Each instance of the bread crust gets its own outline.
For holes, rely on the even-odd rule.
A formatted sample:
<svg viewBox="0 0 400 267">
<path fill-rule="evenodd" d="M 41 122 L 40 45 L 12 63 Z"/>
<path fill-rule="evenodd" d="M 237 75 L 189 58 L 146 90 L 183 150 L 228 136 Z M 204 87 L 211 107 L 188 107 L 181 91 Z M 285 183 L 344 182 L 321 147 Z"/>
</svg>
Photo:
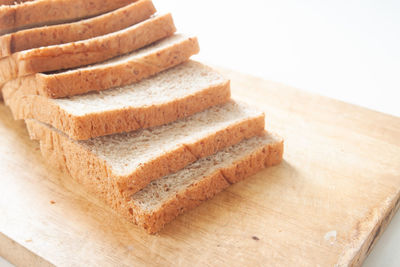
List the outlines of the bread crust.
<svg viewBox="0 0 400 267">
<path fill-rule="evenodd" d="M 149 214 L 144 213 L 136 208 L 135 211 L 140 214 L 137 218 L 137 223 L 145 229 L 151 234 L 157 233 L 168 223 L 181 214 L 196 207 L 205 201 L 211 198 L 226 188 L 231 184 L 239 182 L 252 175 L 264 168 L 276 165 L 282 161 L 283 153 L 283 139 L 281 141 L 262 146 L 259 149 L 237 161 L 229 167 L 222 168 L 198 182 L 192 185 L 184 191 L 180 192 L 167 202 L 162 205 L 156 212 Z"/>
<path fill-rule="evenodd" d="M 66 0 L 40 0 L 36 1 L 21 1 L 22 3 L 14 5 L 0 6 L 0 34 L 3 34 L 26 28 L 34 27 L 44 25 L 52 25 L 81 19 L 97 15 L 111 11 L 134 2 L 131 0 L 93 0 L 89 1 L 83 0 L 74 1 Z"/>
<path fill-rule="evenodd" d="M 109 66 L 63 72 L 48 75 L 39 73 L 16 78 L 8 82 L 3 86 L 3 90 L 9 93 L 18 90 L 23 94 L 28 95 L 39 95 L 51 98 L 58 98 L 86 93 L 92 91 L 99 91 L 134 83 L 186 61 L 193 55 L 199 53 L 199 45 L 196 37 L 188 37 L 181 41 L 159 49 L 150 54 L 147 54 L 139 58 L 135 58 L 131 60 L 124 60 L 117 64 L 113 64 Z"/>
<path fill-rule="evenodd" d="M 264 115 L 258 115 L 260 116 L 246 119 L 242 121 L 231 125 L 222 130 L 217 131 L 202 139 L 186 144 L 182 147 L 164 154 L 163 158 L 159 159 L 155 159 L 141 165 L 140 169 L 138 169 L 134 176 L 122 176 L 118 178 L 118 187 L 125 196 L 130 196 L 144 187 L 153 180 L 164 176 L 170 173 L 174 173 L 183 168 L 187 165 L 194 162 L 198 159 L 212 155 L 220 150 L 238 143 L 244 139 L 247 139 L 259 135 L 264 131 L 265 121 Z"/>
<path fill-rule="evenodd" d="M 121 175 L 113 174 L 111 167 L 103 160 L 98 159 L 95 155 L 76 142 L 72 141 L 65 135 L 50 129 L 51 128 L 33 120 L 25 120 L 32 139 L 41 140 L 45 140 L 52 146 L 59 143 L 61 139 L 65 144 L 70 142 L 60 151 L 65 151 L 71 149 L 76 146 L 73 151 L 70 151 L 71 156 L 70 161 L 75 171 L 81 178 L 86 176 L 88 180 L 93 176 L 99 177 L 100 179 L 105 181 L 111 178 L 120 193 L 127 197 L 135 193 L 143 188 L 152 181 L 168 174 L 173 173 L 194 162 L 198 159 L 211 155 L 222 149 L 238 143 L 243 140 L 262 134 L 264 127 L 264 115 L 261 114 L 232 124 L 223 129 L 188 143 L 183 144 L 170 151 L 165 152 L 161 155 L 141 164 L 140 168 L 127 175 Z M 84 166 L 74 167 L 75 166 L 87 162 L 86 158 L 91 158 L 90 162 L 97 162 L 90 166 Z M 79 153 L 86 156 L 80 159 Z M 77 163 L 73 163 L 76 159 Z"/>
<path fill-rule="evenodd" d="M 8 57 L 0 58 L 0 86 L 6 82 L 17 77 L 35 73 L 66 69 L 87 65 L 104 61 L 111 58 L 128 53 L 135 50 L 172 35 L 176 31 L 171 14 L 165 14 L 149 19 L 125 29 L 105 35 L 82 41 L 33 49 L 15 53 Z"/>
<path fill-rule="evenodd" d="M 129 132 L 139 129 L 152 127 L 168 123 L 204 110 L 212 106 L 225 103 L 230 100 L 230 82 L 227 80 L 215 85 L 204 89 L 197 92 L 162 104 L 113 110 L 79 116 L 68 113 L 53 101 L 45 97 L 34 95 L 24 95 L 17 91 L 10 93 L 3 92 L 4 101 L 11 109 L 15 119 L 34 119 L 48 124 L 65 133 L 71 138 L 77 140 L 86 140 L 92 138 L 116 133 Z"/>
<path fill-rule="evenodd" d="M 230 166 L 218 170 L 182 191 L 161 205 L 159 209 L 153 213 L 149 213 L 136 206 L 130 198 L 122 194 L 118 189 L 118 179 L 109 174 L 109 169 L 105 166 L 103 161 L 100 160 L 88 151 L 82 150 L 82 146 L 57 133 L 49 128 L 31 120 L 27 120 L 27 125 L 32 139 L 40 140 L 40 145 L 43 156 L 48 159 L 55 166 L 61 170 L 68 173 L 91 193 L 95 194 L 109 205 L 120 215 L 126 219 L 142 227 L 149 233 L 153 234 L 159 232 L 165 225 L 184 212 L 194 208 L 223 190 L 233 183 L 239 182 L 257 172 L 263 168 L 279 164 L 282 160 L 283 152 L 283 140 L 279 138 L 276 142 L 264 145 L 250 154 L 235 162 Z M 93 173 L 93 169 L 99 169 L 100 173 Z"/>
<path fill-rule="evenodd" d="M 123 29 L 147 19 L 157 11 L 150 0 L 141 0 L 97 17 L 87 19 L 76 22 L 36 28 L 28 29 L 5 35 L 0 36 L 0 58 L 7 56 L 13 53 L 34 48 L 78 41 L 87 39 L 103 35 Z"/>
</svg>

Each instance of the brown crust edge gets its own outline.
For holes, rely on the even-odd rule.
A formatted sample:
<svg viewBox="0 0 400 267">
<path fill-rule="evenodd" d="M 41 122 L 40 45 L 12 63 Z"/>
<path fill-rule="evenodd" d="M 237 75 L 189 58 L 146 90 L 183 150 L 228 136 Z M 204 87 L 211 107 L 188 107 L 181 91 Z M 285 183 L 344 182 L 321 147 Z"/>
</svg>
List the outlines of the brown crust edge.
<svg viewBox="0 0 400 267">
<path fill-rule="evenodd" d="M 131 0 L 107 0 L 77 1 L 59 0 L 57 1 L 24 1 L 24 4 L 3 6 L 0 13 L 0 34 L 4 34 L 17 31 L 18 30 L 46 25 L 51 25 L 64 23 L 78 20 L 108 12 L 129 4 L 133 1 Z"/>
<path fill-rule="evenodd" d="M 84 70 L 77 73 L 70 72 L 58 74 L 51 76 L 40 75 L 41 79 L 40 83 L 44 85 L 42 95 L 53 98 L 57 98 L 86 93 L 92 91 L 100 91 L 115 87 L 122 86 L 137 82 L 182 63 L 188 60 L 192 55 L 197 54 L 200 50 L 197 37 L 190 37 L 177 43 L 159 50 L 156 52 L 134 60 L 125 62 L 108 68 L 102 68 L 90 70 Z M 68 86 L 74 83 L 74 87 Z"/>
<path fill-rule="evenodd" d="M 265 125 L 264 114 L 242 120 L 216 132 L 208 135 L 193 142 L 184 144 L 169 152 L 148 162 L 144 163 L 135 172 L 125 176 L 120 176 L 113 173 L 107 163 L 103 160 L 98 159 L 95 155 L 83 147 L 62 134 L 52 130 L 43 124 L 30 120 L 26 120 L 28 130 L 32 139 L 41 140 L 43 144 L 53 147 L 62 140 L 62 144 L 69 143 L 68 145 L 62 145 L 59 150 L 60 154 L 64 154 L 65 158 L 68 159 L 69 169 L 68 173 L 75 173 L 77 177 L 84 178 L 90 180 L 90 177 L 96 177 L 100 183 L 105 180 L 112 179 L 114 184 L 120 193 L 127 197 L 142 189 L 149 183 L 154 180 L 179 170 L 201 158 L 209 156 L 222 149 L 238 143 L 243 140 L 262 134 Z M 92 164 L 90 170 L 86 170 L 85 166 L 79 166 L 83 162 L 87 162 L 85 158 L 90 159 L 90 162 L 98 162 Z M 66 155 L 64 151 L 69 151 Z M 83 159 L 81 155 L 86 155 Z"/>
<path fill-rule="evenodd" d="M 228 167 L 222 168 L 214 173 L 188 188 L 184 191 L 176 194 L 174 198 L 163 204 L 161 208 L 152 214 L 146 214 L 141 211 L 133 208 L 129 218 L 127 219 L 134 220 L 151 234 L 157 233 L 168 223 L 181 214 L 196 207 L 205 201 L 211 198 L 226 188 L 231 184 L 241 181 L 254 174 L 260 170 L 267 167 L 277 165 L 282 161 L 283 155 L 283 140 L 278 142 L 264 145 L 257 150 Z M 131 218 L 135 215 L 135 219 Z"/>
<path fill-rule="evenodd" d="M 171 14 L 160 15 L 119 31 L 87 40 L 29 50 L 15 53 L 11 56 L 3 59 L 15 60 L 17 62 L 18 76 L 22 76 L 34 73 L 51 71 L 72 68 L 91 64 L 104 61 L 111 58 L 136 50 L 159 40 L 172 35 L 176 30 Z"/>
<path fill-rule="evenodd" d="M 142 165 L 134 175 L 119 178 L 117 183 L 119 188 L 124 196 L 128 197 L 143 188 L 149 183 L 154 180 L 169 174 L 176 172 L 189 164 L 194 162 L 198 159 L 212 155 L 220 150 L 236 144 L 246 139 L 259 135 L 264 131 L 265 121 L 264 114 L 258 116 L 245 119 L 237 123 L 230 125 L 224 129 L 218 131 L 192 143 L 188 143 L 183 146 L 164 154 L 163 158 L 158 158 Z"/>
<path fill-rule="evenodd" d="M 173 35 L 176 30 L 171 14 L 168 13 L 149 19 L 125 29 L 106 35 L 100 36 L 87 40 L 58 45 L 32 49 L 15 53 L 7 57 L 0 58 L 0 87 L 13 79 L 31 74 L 49 71 L 67 69 L 96 63 L 131 52 L 144 47 L 169 36 Z"/>
<path fill-rule="evenodd" d="M 92 114 L 84 116 L 75 116 L 66 112 L 51 100 L 45 97 L 32 95 L 22 95 L 18 92 L 3 91 L 3 97 L 6 104 L 10 107 L 15 119 L 34 119 L 46 123 L 63 132 L 73 139 L 78 140 L 86 140 L 92 138 L 116 133 L 127 132 L 139 129 L 152 127 L 168 123 L 204 110 L 212 106 L 225 103 L 230 100 L 230 82 L 227 80 L 220 84 L 206 88 L 195 93 L 172 101 L 167 103 L 140 108 L 130 108 Z"/>
<path fill-rule="evenodd" d="M 17 78 L 6 83 L 3 87 L 3 91 L 8 92 L 19 90 L 21 94 L 30 95 L 39 95 L 51 98 L 58 98 L 86 93 L 92 91 L 99 91 L 138 82 L 142 80 L 186 61 L 193 55 L 199 53 L 199 45 L 196 37 L 189 37 L 178 42 L 159 50 L 155 50 L 154 53 L 129 61 L 125 61 L 120 64 L 113 65 L 106 68 L 86 69 L 81 71 L 67 72 L 49 75 L 41 74 L 34 74 Z"/>
<path fill-rule="evenodd" d="M 152 214 L 146 214 L 131 204 L 128 199 L 122 196 L 116 188 L 115 179 L 109 179 L 105 182 L 101 183 L 96 174 L 91 171 L 98 166 L 107 174 L 109 171 L 102 161 L 89 152 L 81 149 L 82 147 L 69 139 L 32 120 L 26 120 L 27 125 L 31 139 L 40 140 L 40 144 L 42 155 L 51 162 L 52 166 L 70 174 L 75 180 L 83 185 L 90 193 L 94 194 L 105 202 L 110 206 L 120 215 L 126 219 L 142 227 L 152 234 L 159 232 L 165 225 L 184 212 L 196 207 L 204 201 L 209 199 L 229 186 L 230 184 L 238 182 L 250 176 L 263 168 L 279 164 L 282 160 L 283 152 L 283 140 L 270 144 L 265 145 L 249 155 L 236 162 L 231 166 L 219 170 L 188 188 L 183 192 L 179 193 L 172 199 L 167 202 L 156 212 Z"/>
<path fill-rule="evenodd" d="M 96 17 L 65 24 L 61 24 L 28 29 L 1 36 L 0 37 L 0 57 L 8 56 L 13 53 L 34 48 L 65 43 L 87 39 L 117 31 L 142 21 L 148 18 L 157 11 L 150 0 L 141 0 L 115 10 Z"/>
</svg>

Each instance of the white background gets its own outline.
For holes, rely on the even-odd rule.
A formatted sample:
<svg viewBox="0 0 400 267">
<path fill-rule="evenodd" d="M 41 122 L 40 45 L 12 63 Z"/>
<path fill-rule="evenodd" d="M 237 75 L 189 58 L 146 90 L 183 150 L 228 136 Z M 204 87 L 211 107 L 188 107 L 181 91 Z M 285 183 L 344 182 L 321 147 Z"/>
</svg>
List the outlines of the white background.
<svg viewBox="0 0 400 267">
<path fill-rule="evenodd" d="M 296 87 L 397 116 L 400 116 L 400 1 L 354 1 L 350 0 L 320 1 L 315 0 L 305 1 L 293 1 L 289 0 L 273 1 L 250 0 L 246 1 L 208 0 L 153 0 L 159 11 L 169 11 L 173 13 L 178 31 L 196 34 L 199 38 L 202 53 L 195 58 L 211 63 L 287 84 Z M 398 245 L 400 241 L 400 213 L 392 222 L 363 266 L 400 266 L 400 255 Z M 0 259 L 0 266 L 6 264 Z"/>
<path fill-rule="evenodd" d="M 200 58 L 209 62 L 259 76 L 269 80 L 279 81 L 298 88 L 311 91 L 384 112 L 400 116 L 399 92 L 400 86 L 400 1 L 356 1 L 346 0 L 324 1 L 292 1 L 288 0 L 274 1 L 249 0 L 245 1 L 207 0 L 195 1 L 153 0 L 160 11 L 172 11 L 178 30 L 198 35 L 201 47 Z"/>
</svg>

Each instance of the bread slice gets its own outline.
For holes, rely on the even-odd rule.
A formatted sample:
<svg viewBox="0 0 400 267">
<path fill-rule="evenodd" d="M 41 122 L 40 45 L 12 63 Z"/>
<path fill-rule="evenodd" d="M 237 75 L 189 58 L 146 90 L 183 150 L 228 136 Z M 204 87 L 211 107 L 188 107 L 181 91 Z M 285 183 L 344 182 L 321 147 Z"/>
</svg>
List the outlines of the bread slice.
<svg viewBox="0 0 400 267">
<path fill-rule="evenodd" d="M 139 1 L 105 14 L 92 18 L 71 23 L 48 26 L 24 30 L 0 36 L 0 58 L 7 56 L 13 53 L 34 48 L 78 41 L 95 37 L 118 31 L 147 19 L 156 12 L 151 0 L 141 0 Z"/>
<path fill-rule="evenodd" d="M 119 214 L 144 228 L 150 233 L 155 233 L 161 230 L 166 224 L 185 211 L 192 209 L 226 188 L 231 184 L 238 182 L 266 167 L 281 163 L 283 152 L 283 140 L 279 136 L 268 133 L 245 140 L 240 143 L 222 150 L 217 153 L 201 159 L 172 174 L 167 175 L 150 183 L 142 190 L 126 197 L 120 194 L 113 183 L 109 181 L 100 183 L 96 174 L 90 173 L 83 175 L 82 170 L 89 168 L 96 164 L 94 160 L 88 160 L 86 156 L 79 157 L 75 145 L 70 146 L 68 139 L 60 139 L 49 130 L 35 128 L 33 120 L 29 125 L 30 135 L 40 140 L 42 154 L 51 164 L 71 174 L 74 179 L 84 185 L 86 189 L 101 198 Z M 76 165 L 78 156 L 82 163 Z"/>
<path fill-rule="evenodd" d="M 254 174 L 263 168 L 279 164 L 282 160 L 283 152 L 283 140 L 278 136 L 270 134 L 266 134 L 261 137 L 255 137 L 235 145 L 206 158 L 201 159 L 178 172 L 153 182 L 142 190 L 132 196 L 128 204 L 129 208 L 128 213 L 133 212 L 125 217 L 135 222 L 151 233 L 155 233 L 161 230 L 165 224 L 171 221 L 179 215 L 199 205 L 204 201 L 211 198 L 218 193 L 226 188 L 231 184 L 236 183 Z"/>
<path fill-rule="evenodd" d="M 17 91 L 13 93 L 4 91 L 3 95 L 5 102 L 11 109 L 15 119 L 26 119 L 31 118 L 49 124 L 65 133 L 73 139 L 84 140 L 95 137 L 147 128 L 168 123 L 206 109 L 215 105 L 227 102 L 230 98 L 230 90 L 229 81 L 212 69 L 197 62 L 189 61 L 140 82 L 118 88 L 60 99 L 50 99 L 42 96 L 21 94 Z"/>
<path fill-rule="evenodd" d="M 17 78 L 6 83 L 3 87 L 5 92 L 13 92 L 17 90 L 26 95 L 34 94 L 52 98 L 57 98 L 76 95 L 86 93 L 92 91 L 100 91 L 114 87 L 127 85 L 141 80 L 186 61 L 194 54 L 199 53 L 199 45 L 196 37 L 192 37 L 180 34 L 176 34 L 146 47 L 123 56 L 90 66 L 60 72 L 50 73 L 39 73 Z"/>
<path fill-rule="evenodd" d="M 200 158 L 208 156 L 228 146 L 238 143 L 243 139 L 252 137 L 263 132 L 264 126 L 264 114 L 245 105 L 232 102 L 222 105 L 216 106 L 194 115 L 172 123 L 144 130 L 95 138 L 83 141 L 74 141 L 59 131 L 35 120 L 26 120 L 31 139 L 40 139 L 43 146 L 60 146 L 61 155 L 69 165 L 67 170 L 72 175 L 80 179 L 82 183 L 100 186 L 110 183 L 122 194 L 127 196 L 140 190 L 150 182 L 163 176 L 177 171 Z"/>
<path fill-rule="evenodd" d="M 119 31 L 105 35 L 96 37 L 86 40 L 75 42 L 32 49 L 15 53 L 10 56 L 6 57 L 0 59 L 0 85 L 14 78 L 34 73 L 66 69 L 96 63 L 139 49 L 156 41 L 172 35 L 176 31 L 171 14 L 166 14 L 157 16 Z"/>
<path fill-rule="evenodd" d="M 0 6 L 0 34 L 3 34 L 23 29 L 28 28 L 46 25 L 51 25 L 63 23 L 90 17 L 111 11 L 134 2 L 133 0 L 71 0 L 38 0 L 34 1 L 15 1 L 17 4 Z M 10 1 L 5 2 L 9 3 Z"/>
</svg>

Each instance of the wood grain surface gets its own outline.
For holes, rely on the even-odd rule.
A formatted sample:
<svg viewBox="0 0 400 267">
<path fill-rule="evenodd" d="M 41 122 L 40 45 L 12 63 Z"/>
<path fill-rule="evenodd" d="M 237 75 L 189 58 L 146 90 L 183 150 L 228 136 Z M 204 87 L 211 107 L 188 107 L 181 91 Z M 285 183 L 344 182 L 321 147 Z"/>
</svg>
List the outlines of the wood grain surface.
<svg viewBox="0 0 400 267">
<path fill-rule="evenodd" d="M 386 227 L 399 204 L 400 194 L 400 119 L 323 97 L 307 93 L 285 86 L 229 71 L 222 71 L 232 79 L 233 97 L 251 103 L 265 111 L 267 128 L 280 134 L 285 138 L 284 162 L 279 166 L 267 169 L 223 192 L 194 210 L 185 214 L 170 224 L 159 235 L 148 235 L 144 231 L 120 218 L 67 176 L 50 167 L 51 163 L 42 158 L 37 143 L 29 140 L 23 121 L 14 122 L 5 105 L 0 104 L 0 255 L 21 266 L 47 265 L 70 266 L 130 266 L 143 264 L 152 265 L 201 266 L 205 265 L 222 266 L 333 266 L 360 265 Z"/>
</svg>

